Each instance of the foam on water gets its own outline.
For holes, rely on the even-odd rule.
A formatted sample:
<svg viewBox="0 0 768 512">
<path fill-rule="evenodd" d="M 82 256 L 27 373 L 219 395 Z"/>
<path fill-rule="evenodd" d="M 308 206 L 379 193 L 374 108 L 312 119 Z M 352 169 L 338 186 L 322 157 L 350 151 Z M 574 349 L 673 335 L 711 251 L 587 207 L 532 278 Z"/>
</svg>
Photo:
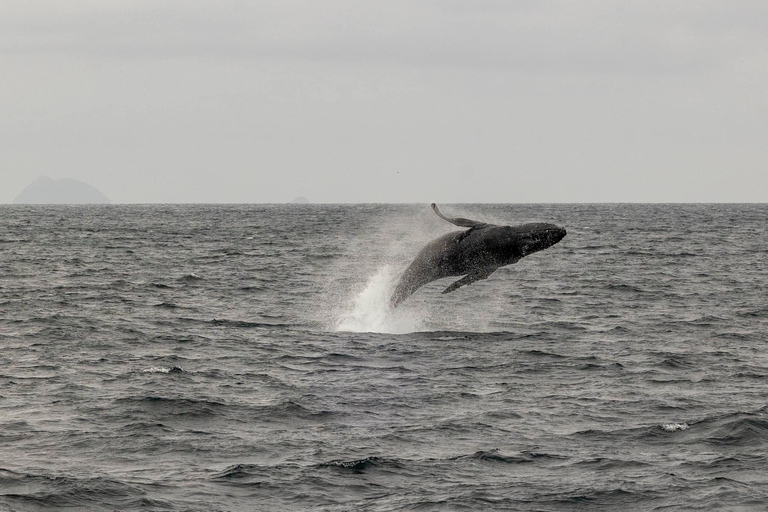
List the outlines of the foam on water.
<svg viewBox="0 0 768 512">
<path fill-rule="evenodd" d="M 424 315 L 417 310 L 392 309 L 389 305 L 389 300 L 396 284 L 398 276 L 391 265 L 383 265 L 368 280 L 365 286 L 355 294 L 346 309 L 341 312 L 335 326 L 336 331 L 387 333 L 401 334 L 423 330 Z"/>
<path fill-rule="evenodd" d="M 661 425 L 661 427 L 664 431 L 671 432 L 686 430 L 689 428 L 689 425 L 685 423 L 674 423 L 670 424 L 665 424 Z"/>
<path fill-rule="evenodd" d="M 143 373 L 179 373 L 184 372 L 182 368 L 177 366 L 169 367 L 154 367 L 154 366 L 150 368 L 142 370 Z"/>
</svg>

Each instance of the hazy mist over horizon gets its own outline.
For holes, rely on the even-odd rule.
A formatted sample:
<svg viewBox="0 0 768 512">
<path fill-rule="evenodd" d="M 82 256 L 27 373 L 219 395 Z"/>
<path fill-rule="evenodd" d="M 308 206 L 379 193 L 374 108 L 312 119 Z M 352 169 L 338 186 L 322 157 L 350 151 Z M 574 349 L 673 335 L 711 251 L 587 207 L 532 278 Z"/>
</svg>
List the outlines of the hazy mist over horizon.
<svg viewBox="0 0 768 512">
<path fill-rule="evenodd" d="M 9 203 L 40 176 L 83 181 L 116 203 L 285 203 L 303 197 L 314 203 L 359 203 L 767 202 L 768 186 L 768 4 L 758 1 L 656 2 L 628 5 L 605 1 L 580 2 L 424 1 L 314 3 L 307 1 L 236 3 L 170 1 L 133 1 L 105 4 L 79 1 L 8 5 L 0 22 L 0 136 L 0 203 Z"/>
</svg>

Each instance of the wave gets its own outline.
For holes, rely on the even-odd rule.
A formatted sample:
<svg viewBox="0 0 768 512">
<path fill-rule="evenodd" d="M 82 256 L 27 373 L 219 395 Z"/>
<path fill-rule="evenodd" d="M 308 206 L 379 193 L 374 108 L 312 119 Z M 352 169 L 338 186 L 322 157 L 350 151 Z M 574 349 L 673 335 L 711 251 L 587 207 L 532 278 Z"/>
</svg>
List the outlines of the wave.
<svg viewBox="0 0 768 512">
<path fill-rule="evenodd" d="M 669 432 L 674 432 L 678 431 L 687 430 L 690 426 L 686 423 L 672 423 L 668 424 L 662 424 L 661 426 L 662 430 Z"/>
<path fill-rule="evenodd" d="M 723 446 L 723 445 L 744 447 L 747 446 L 763 446 L 768 444 L 768 421 L 763 418 L 747 417 L 727 421 L 715 429 L 706 440 L 709 444 Z"/>
<path fill-rule="evenodd" d="M 570 496 L 557 501 L 570 506 L 587 507 L 587 509 L 594 507 L 611 507 L 611 509 L 623 509 L 634 510 L 638 503 L 654 499 L 659 497 L 660 493 L 656 491 L 631 491 L 618 487 L 611 489 L 599 489 L 591 490 Z"/>
<path fill-rule="evenodd" d="M 669 368 L 674 369 L 682 369 L 689 368 L 693 366 L 693 364 L 685 360 L 678 356 L 679 357 L 671 357 L 664 360 L 657 364 L 657 366 Z"/>
<path fill-rule="evenodd" d="M 343 413 L 329 410 L 315 410 L 289 400 L 270 404 L 247 405 L 240 403 L 228 403 L 212 400 L 174 397 L 146 396 L 118 398 L 114 401 L 116 414 L 124 414 L 128 418 L 149 418 L 162 421 L 162 418 L 230 418 L 239 421 L 257 421 L 268 423 L 287 423 L 297 422 L 322 423 L 343 416 Z"/>
<path fill-rule="evenodd" d="M 523 354 L 535 357 L 544 357 L 548 358 L 563 359 L 568 357 L 566 356 L 552 352 L 535 349 L 528 350 L 522 352 L 525 353 Z"/>
<path fill-rule="evenodd" d="M 165 343 L 211 343 L 211 338 L 205 336 L 193 334 L 181 334 L 177 335 L 167 334 L 160 334 L 149 338 L 148 342 Z M 140 334 L 144 334 L 142 331 Z"/>
<path fill-rule="evenodd" d="M 627 293 L 638 294 L 644 294 L 649 292 L 637 286 L 631 285 L 624 283 L 610 283 L 604 287 L 610 290 L 613 290 Z"/>
<path fill-rule="evenodd" d="M 289 327 L 294 327 L 296 324 L 291 324 L 275 322 L 256 322 L 239 320 L 221 319 L 204 320 L 186 317 L 181 317 L 176 320 L 190 323 L 208 325 L 219 327 L 228 327 L 241 329 L 264 328 Z"/>
<path fill-rule="evenodd" d="M 184 371 L 182 367 L 176 366 L 171 367 L 152 367 L 148 369 L 142 370 L 143 373 L 183 373 Z"/>
<path fill-rule="evenodd" d="M 118 428 L 119 431 L 126 432 L 133 434 L 139 432 L 156 434 L 159 432 L 169 433 L 174 432 L 174 429 L 162 423 L 156 422 L 143 422 L 139 421 L 122 425 Z"/>
<path fill-rule="evenodd" d="M 154 304 L 153 307 L 168 309 L 191 309 L 193 308 L 188 308 L 176 305 L 176 304 L 168 302 L 161 302 L 163 303 Z"/>
<path fill-rule="evenodd" d="M 653 425 L 614 430 L 599 430 L 593 429 L 576 432 L 573 436 L 624 442 L 631 439 L 635 442 L 663 443 L 670 442 L 688 444 L 704 444 L 713 446 L 738 448 L 762 446 L 768 445 L 768 406 L 753 412 L 741 412 L 729 413 L 700 420 L 678 421 Z"/>
<path fill-rule="evenodd" d="M 248 292 L 259 292 L 267 290 L 267 287 L 260 285 L 249 285 L 247 286 L 242 286 L 238 288 L 239 291 Z"/>
<path fill-rule="evenodd" d="M 382 470 L 402 472 L 406 474 L 418 474 L 421 467 L 428 466 L 433 468 L 447 463 L 452 465 L 464 462 L 473 464 L 477 462 L 496 464 L 558 463 L 568 457 L 537 452 L 522 452 L 516 455 L 502 454 L 498 448 L 486 451 L 478 451 L 472 454 L 455 456 L 442 459 L 403 459 L 381 456 L 369 456 L 361 458 L 347 459 L 336 459 L 312 464 L 282 463 L 275 465 L 241 464 L 235 464 L 213 474 L 211 479 L 232 480 L 249 480 L 260 475 L 265 476 L 273 475 L 277 469 L 301 470 L 314 469 L 328 469 L 355 474 L 363 474 L 373 470 Z"/>
<path fill-rule="evenodd" d="M 752 318 L 768 318 L 768 308 L 762 307 L 764 308 L 749 309 L 738 312 L 737 315 L 741 317 Z"/>
<path fill-rule="evenodd" d="M 455 457 L 449 460 L 459 461 L 462 460 L 473 460 L 487 462 L 493 462 L 509 464 L 532 463 L 535 457 L 523 455 L 505 455 L 500 452 L 499 449 L 494 449 L 487 451 L 478 451 L 470 455 L 464 455 Z"/>
<path fill-rule="evenodd" d="M 205 279 L 204 278 L 194 273 L 190 273 L 182 276 L 176 279 L 176 281 L 189 283 L 194 282 L 202 281 Z"/>
<path fill-rule="evenodd" d="M 575 467 L 588 468 L 592 470 L 614 470 L 632 468 L 647 467 L 651 466 L 650 464 L 645 462 L 607 457 L 598 457 L 594 458 L 578 461 L 573 464 Z"/>
<path fill-rule="evenodd" d="M 736 332 L 730 331 L 728 332 L 721 332 L 713 335 L 713 337 L 722 339 L 741 340 L 749 340 L 756 339 L 755 334 L 751 332 L 747 333 L 741 332 Z"/>
<path fill-rule="evenodd" d="M 76 478 L 68 475 L 54 474 L 22 473 L 0 468 L 0 487 L 3 491 L 2 497 L 5 502 L 13 504 L 13 509 L 17 506 L 25 507 L 30 506 L 52 509 L 76 508 L 88 510 L 110 507 L 121 509 L 126 506 L 130 506 L 144 494 L 143 490 L 136 486 L 103 477 L 85 478 Z"/>
<path fill-rule="evenodd" d="M 214 473 L 211 477 L 212 480 L 233 480 L 238 481 L 251 479 L 255 476 L 262 474 L 268 475 L 274 472 L 274 468 L 270 466 L 264 466 L 253 464 L 236 464 Z"/>
<path fill-rule="evenodd" d="M 763 371 L 743 371 L 733 374 L 733 378 L 754 379 L 764 379 L 768 378 L 768 374 Z"/>
<path fill-rule="evenodd" d="M 287 327 L 291 324 L 280 323 L 276 322 L 275 323 L 263 322 L 255 322 L 238 320 L 220 319 L 213 319 L 207 323 L 216 326 L 232 327 L 246 329 L 264 327 Z"/>
<path fill-rule="evenodd" d="M 119 398 L 115 400 L 115 404 L 119 407 L 129 407 L 134 409 L 149 410 L 158 410 L 173 415 L 213 415 L 222 409 L 229 406 L 224 403 L 210 400 L 182 398 L 171 398 L 156 396 L 146 396 L 144 397 L 135 397 Z"/>
<path fill-rule="evenodd" d="M 370 456 L 363 459 L 351 460 L 334 460 L 327 462 L 320 463 L 315 467 L 322 468 L 332 468 L 346 471 L 357 474 L 361 474 L 373 468 L 380 468 L 384 467 L 393 468 L 402 468 L 403 464 L 397 460 L 378 457 L 374 456 Z"/>
</svg>

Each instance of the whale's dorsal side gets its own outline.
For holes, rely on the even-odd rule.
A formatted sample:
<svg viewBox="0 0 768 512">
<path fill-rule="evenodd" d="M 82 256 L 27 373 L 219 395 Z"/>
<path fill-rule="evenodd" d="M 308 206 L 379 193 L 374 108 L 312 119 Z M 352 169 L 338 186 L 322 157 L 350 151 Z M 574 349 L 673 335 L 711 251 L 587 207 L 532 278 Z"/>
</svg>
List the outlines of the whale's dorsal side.
<svg viewBox="0 0 768 512">
<path fill-rule="evenodd" d="M 516 263 L 523 257 L 550 247 L 559 242 L 566 234 L 566 230 L 553 224 L 541 223 L 531 223 L 518 226 L 495 225 L 464 218 L 454 218 L 443 216 L 436 204 L 432 203 L 431 208 L 442 219 L 454 225 L 469 229 L 451 231 L 429 242 L 417 255 L 401 275 L 389 302 L 391 308 L 395 308 L 423 285 L 447 277 L 463 276 L 448 286 L 443 292 L 447 294 L 475 282 L 486 279 L 499 268 Z"/>
<path fill-rule="evenodd" d="M 434 212 L 441 218 L 455 225 L 462 227 L 475 228 L 479 228 L 489 226 L 489 224 L 464 218 L 450 218 L 443 215 L 439 210 L 436 204 L 432 202 L 431 206 Z"/>
</svg>

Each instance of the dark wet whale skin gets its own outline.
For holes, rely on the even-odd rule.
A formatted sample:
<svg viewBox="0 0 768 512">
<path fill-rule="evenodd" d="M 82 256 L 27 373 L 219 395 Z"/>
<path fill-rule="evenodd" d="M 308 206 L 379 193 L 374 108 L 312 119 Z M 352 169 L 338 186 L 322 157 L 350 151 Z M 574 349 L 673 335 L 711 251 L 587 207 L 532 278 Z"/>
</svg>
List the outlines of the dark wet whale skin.
<svg viewBox="0 0 768 512">
<path fill-rule="evenodd" d="M 452 232 L 436 239 L 423 248 L 403 274 L 390 300 L 390 306 L 395 307 L 422 286 L 432 281 L 445 277 L 466 275 L 468 276 L 448 287 L 443 293 L 449 293 L 459 287 L 487 277 L 500 267 L 515 263 L 525 256 L 552 246 L 561 240 L 566 234 L 566 230 L 553 224 L 543 223 L 533 223 L 516 226 L 501 226 L 478 223 L 468 230 Z"/>
</svg>

